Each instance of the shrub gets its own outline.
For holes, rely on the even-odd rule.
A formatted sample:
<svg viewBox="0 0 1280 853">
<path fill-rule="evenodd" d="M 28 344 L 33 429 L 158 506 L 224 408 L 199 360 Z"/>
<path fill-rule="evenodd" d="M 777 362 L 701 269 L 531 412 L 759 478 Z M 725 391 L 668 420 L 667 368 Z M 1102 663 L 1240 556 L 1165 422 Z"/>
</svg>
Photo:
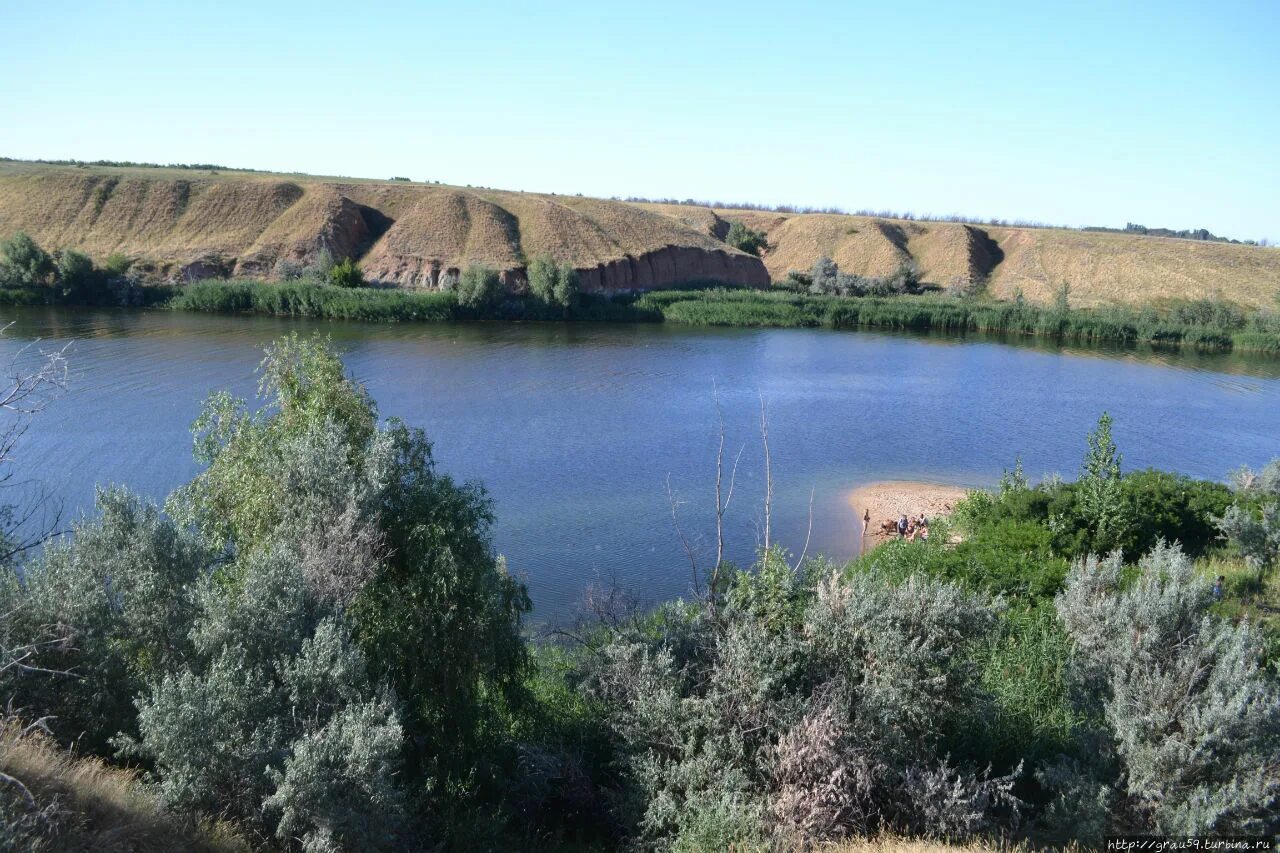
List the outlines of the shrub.
<svg viewBox="0 0 1280 853">
<path fill-rule="evenodd" d="M 327 279 L 328 283 L 334 286 L 344 288 L 355 288 L 364 287 L 366 283 L 358 266 L 352 259 L 348 258 L 334 264 L 328 272 Z"/>
<path fill-rule="evenodd" d="M 1207 615 L 1212 599 L 1208 584 L 1176 546 L 1160 545 L 1140 561 L 1135 582 L 1125 587 L 1119 557 L 1083 560 L 1073 567 L 1056 607 L 1076 647 L 1070 672 L 1083 710 L 1095 715 L 1107 736 L 1093 739 L 1105 749 L 1092 755 L 1089 765 L 1061 766 L 1042 775 L 1042 782 L 1059 787 L 1058 814 L 1096 827 L 1107 822 L 1096 810 L 1107 805 L 1119 830 L 1186 835 L 1222 833 L 1271 834 L 1280 826 L 1274 805 L 1280 798 L 1280 776 L 1273 760 L 1280 748 L 1280 691 L 1259 667 L 1262 643 L 1248 623 L 1234 625 Z"/>
<path fill-rule="evenodd" d="M 765 235 L 748 227 L 740 221 L 735 220 L 731 222 L 725 237 L 725 242 L 731 246 L 749 254 L 758 256 L 762 250 L 766 250 L 768 246 Z"/>
<path fill-rule="evenodd" d="M 457 288 L 458 302 L 463 307 L 474 310 L 484 310 L 496 306 L 504 293 L 498 273 L 490 268 L 473 264 L 463 271 Z"/>
<path fill-rule="evenodd" d="M 314 278 L 320 281 L 328 281 L 330 274 L 336 263 L 332 253 L 326 246 L 322 246 L 316 253 L 314 258 L 308 269 L 306 277 Z"/>
<path fill-rule="evenodd" d="M 54 263 L 50 255 L 37 245 L 33 239 L 24 232 L 18 231 L 6 240 L 0 242 L 0 286 L 18 288 L 32 288 L 47 284 L 54 272 Z"/>
<path fill-rule="evenodd" d="M 1148 469 L 1127 474 L 1121 480 L 1121 492 L 1127 508 L 1124 514 L 1130 522 L 1116 544 L 1128 555 L 1135 556 L 1149 552 L 1161 540 L 1179 543 L 1186 554 L 1193 557 L 1199 556 L 1219 542 L 1219 532 L 1213 520 L 1224 513 L 1232 498 L 1226 486 L 1211 481 L 1197 480 L 1169 472 Z"/>
<path fill-rule="evenodd" d="M 108 255 L 103 264 L 103 272 L 110 277 L 118 277 L 123 276 L 128 272 L 132 265 L 132 260 L 127 256 L 122 253 L 117 251 Z"/>
<path fill-rule="evenodd" d="M 89 257 L 74 250 L 64 250 L 57 253 L 54 275 L 61 297 L 68 301 L 81 303 L 97 301 L 101 297 L 102 285 L 101 278 Z"/>
<path fill-rule="evenodd" d="M 305 266 L 298 260 L 282 257 L 277 259 L 272 268 L 272 277 L 279 281 L 294 281 L 302 279 L 307 273 Z"/>
<path fill-rule="evenodd" d="M 341 362 L 322 340 L 293 337 L 274 344 L 263 363 L 261 389 L 268 407 L 251 414 L 248 404 L 221 394 L 211 398 L 196 425 L 198 457 L 207 468 L 169 500 L 170 511 L 214 542 L 234 541 L 241 554 L 265 548 L 282 536 L 299 550 L 300 568 L 316 590 L 340 591 L 355 586 L 346 614 L 364 656 L 408 703 L 403 720 L 420 772 L 474 773 L 484 731 L 493 725 L 498 703 L 512 707 L 523 701 L 522 677 L 528 662 L 519 622 L 529 606 L 527 593 L 493 554 L 489 540 L 491 505 L 479 486 L 460 486 L 436 470 L 426 435 L 394 421 L 379 428 L 376 410 L 366 391 L 344 375 Z M 344 550 L 350 542 L 366 542 L 374 552 L 355 559 Z M 244 582 L 230 568 L 221 577 L 232 589 Z"/>
<path fill-rule="evenodd" d="M 528 270 L 528 278 L 530 294 L 540 305 L 561 312 L 566 312 L 576 307 L 579 301 L 579 275 L 570 263 L 557 267 L 551 258 L 544 256 L 539 256 L 530 263 Z"/>
<path fill-rule="evenodd" d="M 196 609 L 195 584 L 211 558 L 189 535 L 163 516 L 156 507 L 121 490 L 101 490 L 97 497 L 100 518 L 75 524 L 73 537 L 50 546 L 35 565 L 27 567 L 25 585 L 10 577 L 6 583 L 4 608 L 12 614 L 9 631 L 23 643 L 36 644 L 36 654 L 27 662 L 43 671 L 14 668 L 3 673 L 4 693 L 35 716 L 52 715 L 51 728 L 64 742 L 76 741 L 93 752 L 108 753 L 107 741 L 119 732 L 134 731 L 134 697 L 188 654 L 190 625 Z"/>
<path fill-rule="evenodd" d="M 570 264 L 566 263 L 559 268 L 553 292 L 555 304 L 566 310 L 574 308 L 578 304 L 580 293 L 580 280 L 576 269 Z"/>
<path fill-rule="evenodd" d="M 545 304 L 551 304 L 555 298 L 554 293 L 558 275 L 558 270 L 553 260 L 546 256 L 537 256 L 530 262 L 527 273 L 530 294 L 537 300 Z"/>
<path fill-rule="evenodd" d="M 1257 474 L 1245 467 L 1235 473 L 1233 477 L 1237 500 L 1215 521 L 1222 534 L 1234 544 L 1247 563 L 1258 572 L 1259 584 L 1265 580 L 1267 570 L 1280 559 L 1280 459 L 1274 459 Z"/>
</svg>

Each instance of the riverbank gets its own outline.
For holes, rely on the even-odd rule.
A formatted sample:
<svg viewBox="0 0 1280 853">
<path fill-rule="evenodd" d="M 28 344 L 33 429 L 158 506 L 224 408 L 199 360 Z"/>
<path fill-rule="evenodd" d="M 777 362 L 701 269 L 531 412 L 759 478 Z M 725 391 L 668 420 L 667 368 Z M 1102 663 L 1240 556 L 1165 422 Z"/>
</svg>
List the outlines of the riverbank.
<svg viewBox="0 0 1280 853">
<path fill-rule="evenodd" d="M 1145 344 L 1166 348 L 1280 354 L 1280 317 L 1267 313 L 1245 314 L 1231 305 L 1208 300 L 1170 305 L 1165 310 L 1116 307 L 1097 309 L 1045 308 L 1022 303 L 963 299 L 940 295 L 909 295 L 889 297 L 818 296 L 781 290 L 767 291 L 710 287 L 609 295 L 584 293 L 575 305 L 566 309 L 544 305 L 527 296 L 516 297 L 486 308 L 464 308 L 452 292 L 421 292 L 375 288 L 349 289 L 305 283 L 270 284 L 245 281 L 204 281 L 182 288 L 168 304 L 174 309 L 385 322 L 507 320 L 555 320 L 609 322 L 662 322 L 700 326 L 865 328 L 952 333 L 972 332 L 1034 337 L 1067 342 Z"/>
<path fill-rule="evenodd" d="M 812 295 L 777 288 L 769 291 L 693 284 L 681 289 L 609 294 L 582 293 L 569 308 L 546 304 L 528 295 L 513 295 L 487 306 L 464 306 L 451 291 L 420 291 L 370 287 L 347 288 L 304 281 L 269 283 L 247 280 L 207 280 L 177 288 L 146 287 L 134 302 L 188 311 L 380 322 L 452 322 L 519 321 L 664 323 L 711 327 L 873 329 L 951 334 L 975 333 L 1038 339 L 1064 343 L 1146 345 L 1170 351 L 1233 352 L 1280 355 L 1280 316 L 1272 312 L 1246 313 L 1231 303 L 1209 300 L 1138 309 L 1123 307 L 1078 309 L 932 294 L 871 297 Z M 0 305 L 75 303 L 40 289 L 0 289 Z"/>
<path fill-rule="evenodd" d="M 860 529 L 865 514 L 869 512 L 871 518 L 862 538 L 860 551 L 864 552 L 895 536 L 884 528 L 885 522 L 894 522 L 903 515 L 917 517 L 922 513 L 929 519 L 949 515 L 957 502 L 965 497 L 968 490 L 960 486 L 914 481 L 881 481 L 858 487 L 848 494 L 847 501 L 854 515 L 855 529 Z"/>
</svg>

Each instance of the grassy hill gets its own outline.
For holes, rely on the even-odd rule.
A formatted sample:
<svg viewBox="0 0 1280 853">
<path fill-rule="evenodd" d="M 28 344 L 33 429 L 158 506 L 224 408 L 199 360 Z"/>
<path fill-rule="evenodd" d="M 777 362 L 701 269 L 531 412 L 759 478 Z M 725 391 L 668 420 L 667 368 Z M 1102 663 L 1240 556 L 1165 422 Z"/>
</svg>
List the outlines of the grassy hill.
<svg viewBox="0 0 1280 853">
<path fill-rule="evenodd" d="M 482 263 L 500 270 L 508 284 L 519 282 L 530 259 L 544 255 L 578 268 L 585 290 L 649 289 L 708 280 L 762 287 L 827 255 L 847 272 L 884 277 L 909 260 L 920 268 L 924 281 L 939 286 L 980 284 L 994 298 L 1010 299 L 1020 292 L 1032 303 L 1048 304 L 1064 282 L 1070 284 L 1072 305 L 1147 304 L 1218 296 L 1251 308 L 1274 307 L 1280 290 L 1280 249 L 1072 229 L 999 227 L 836 214 L 792 214 L 653 203 L 640 203 L 418 183 L 210 169 L 52 165 L 9 161 L 0 163 L 0 235 L 24 229 L 46 248 L 77 248 L 100 260 L 117 251 L 138 260 L 140 269 L 178 281 L 213 276 L 270 277 L 281 260 L 307 263 L 322 249 L 358 260 L 368 279 L 405 287 L 432 288 L 470 263 Z M 734 220 L 766 234 L 768 246 L 760 259 L 732 248 L 723 241 Z"/>
<path fill-rule="evenodd" d="M 1280 249 L 1243 245 L 1131 234 L 1034 227 L 1000 227 L 837 214 L 789 214 L 665 204 L 641 204 L 645 208 L 721 236 L 735 219 L 766 235 L 770 247 L 762 258 L 773 280 L 780 280 L 793 270 L 807 270 L 822 255 L 835 259 L 841 270 L 871 276 L 887 276 L 907 260 L 918 264 L 924 281 L 944 287 L 957 283 L 983 283 L 989 296 L 1011 300 L 1020 290 L 1031 303 L 1050 304 L 1063 282 L 1070 284 L 1071 304 L 1086 307 L 1114 304 L 1161 304 L 1174 301 L 1219 297 L 1253 308 L 1275 307 L 1280 291 Z"/>
<path fill-rule="evenodd" d="M 653 288 L 699 280 L 767 286 L 768 274 L 758 258 L 733 249 L 711 235 L 639 207 L 594 199 L 398 182 L 208 170 L 56 166 L 13 162 L 0 164 L 0 235 L 23 229 L 48 249 L 74 247 L 98 259 L 117 251 L 141 260 L 143 269 L 178 280 L 220 275 L 267 276 L 281 259 L 307 263 L 324 247 L 338 258 L 357 257 L 368 279 L 410 287 L 436 287 L 442 275 L 455 273 L 470 263 L 483 263 L 518 279 L 529 260 L 542 254 L 577 267 L 586 290 Z"/>
</svg>

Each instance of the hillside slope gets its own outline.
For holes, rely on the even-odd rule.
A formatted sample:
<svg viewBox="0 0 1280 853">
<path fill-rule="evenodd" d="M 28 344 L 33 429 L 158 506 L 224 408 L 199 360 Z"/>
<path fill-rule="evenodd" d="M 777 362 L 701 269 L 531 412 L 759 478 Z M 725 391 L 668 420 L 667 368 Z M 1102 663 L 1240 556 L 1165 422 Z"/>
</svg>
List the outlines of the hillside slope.
<svg viewBox="0 0 1280 853">
<path fill-rule="evenodd" d="M 181 281 L 217 275 L 269 276 L 280 259 L 308 263 L 325 247 L 335 258 L 356 257 L 369 280 L 409 287 L 438 287 L 442 277 L 479 262 L 500 270 L 509 284 L 518 287 L 529 259 L 544 255 L 578 268 L 585 290 L 656 288 L 703 280 L 764 287 L 770 280 L 760 259 L 731 248 L 711 234 L 633 205 L 593 199 L 394 182 L 169 169 L 59 167 L 25 163 L 4 163 L 0 165 L 0 235 L 23 229 L 46 248 L 76 248 L 100 259 L 112 252 L 124 252 L 155 274 Z"/>
<path fill-rule="evenodd" d="M 795 214 L 610 200 L 401 182 L 190 169 L 87 167 L 1 162 L 0 167 L 0 236 L 24 229 L 46 248 L 76 248 L 100 259 L 117 250 L 137 260 L 139 268 L 176 281 L 223 275 L 270 277 L 281 260 L 309 263 L 325 247 L 336 258 L 355 257 L 370 280 L 404 287 L 433 288 L 473 262 L 498 268 L 509 286 L 520 287 L 529 260 L 544 255 L 578 268 L 585 290 L 655 289 L 698 280 L 763 287 L 828 255 L 848 272 L 885 277 L 907 261 L 917 264 L 926 283 L 941 286 L 982 282 L 990 295 L 1008 300 L 1020 292 L 1031 302 L 1049 303 L 1062 284 L 1068 282 L 1073 306 L 1156 303 L 1219 296 L 1249 307 L 1275 307 L 1280 288 L 1280 249 L 1070 229 L 995 227 L 832 214 Z M 734 220 L 765 233 L 769 244 L 761 259 L 733 249 L 722 242 Z"/>
<path fill-rule="evenodd" d="M 1010 300 L 1020 291 L 1031 302 L 1049 304 L 1063 283 L 1069 283 L 1071 303 L 1079 307 L 1113 304 L 1149 304 L 1220 296 L 1248 307 L 1276 307 L 1280 289 L 1280 249 L 1149 236 L 1052 228 L 989 227 L 947 222 L 895 220 L 854 215 L 794 214 L 662 204 L 641 204 L 645 208 L 715 236 L 724 234 L 735 219 L 765 234 L 770 245 L 763 258 L 772 280 L 781 280 L 792 270 L 806 271 L 823 255 L 834 259 L 843 271 L 875 276 L 886 276 L 907 260 L 918 264 L 924 281 L 944 287 L 956 283 L 986 282 L 989 295 Z"/>
</svg>

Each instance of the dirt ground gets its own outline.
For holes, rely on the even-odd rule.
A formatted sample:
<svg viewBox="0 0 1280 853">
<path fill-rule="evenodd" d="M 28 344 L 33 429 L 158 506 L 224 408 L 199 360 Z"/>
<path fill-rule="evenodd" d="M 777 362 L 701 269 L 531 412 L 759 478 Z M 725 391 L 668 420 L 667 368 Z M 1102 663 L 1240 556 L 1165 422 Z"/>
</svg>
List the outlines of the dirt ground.
<svg viewBox="0 0 1280 853">
<path fill-rule="evenodd" d="M 871 518 L 862 542 L 862 550 L 866 551 L 896 535 L 882 532 L 883 523 L 889 520 L 896 521 L 903 513 L 914 518 L 923 512 L 927 519 L 949 515 L 956 502 L 965 496 L 968 490 L 959 486 L 907 481 L 884 481 L 859 487 L 850 493 L 848 500 L 856 519 L 856 523 L 860 525 L 866 511 L 870 511 Z"/>
</svg>

